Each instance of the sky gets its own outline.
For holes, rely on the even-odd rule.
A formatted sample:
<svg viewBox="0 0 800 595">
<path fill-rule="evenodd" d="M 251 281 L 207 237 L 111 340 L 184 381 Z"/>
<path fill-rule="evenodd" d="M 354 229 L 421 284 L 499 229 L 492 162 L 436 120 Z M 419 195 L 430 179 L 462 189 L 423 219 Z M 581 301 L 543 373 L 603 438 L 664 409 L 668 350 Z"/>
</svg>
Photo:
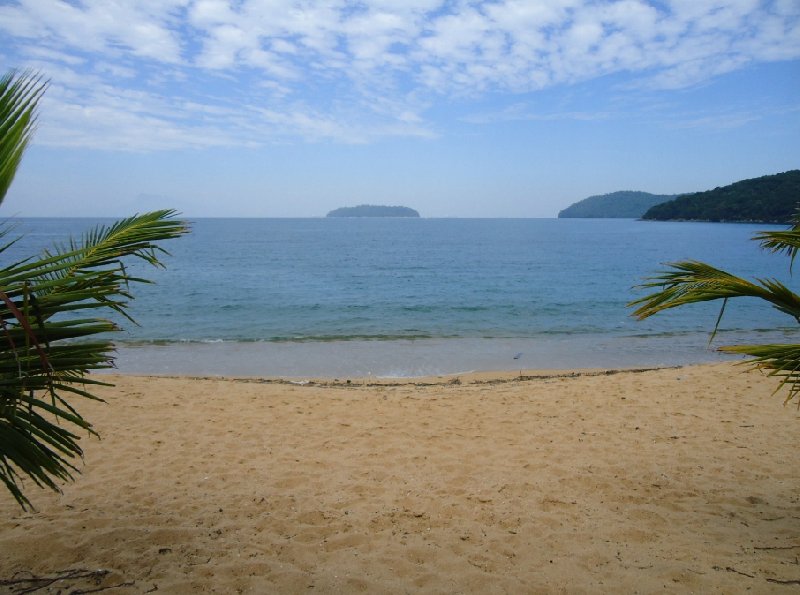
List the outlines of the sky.
<svg viewBox="0 0 800 595">
<path fill-rule="evenodd" d="M 123 216 L 159 208 L 176 208 L 188 217 L 318 217 L 337 207 L 364 204 L 406 205 L 429 217 L 552 217 L 572 203 L 592 195 L 628 189 L 667 194 L 705 190 L 749 178 L 800 168 L 800 0 L 498 0 L 490 1 L 446 0 L 0 0 L 0 69 L 33 69 L 49 80 L 35 136 L 2 207 L 4 216 Z"/>
</svg>

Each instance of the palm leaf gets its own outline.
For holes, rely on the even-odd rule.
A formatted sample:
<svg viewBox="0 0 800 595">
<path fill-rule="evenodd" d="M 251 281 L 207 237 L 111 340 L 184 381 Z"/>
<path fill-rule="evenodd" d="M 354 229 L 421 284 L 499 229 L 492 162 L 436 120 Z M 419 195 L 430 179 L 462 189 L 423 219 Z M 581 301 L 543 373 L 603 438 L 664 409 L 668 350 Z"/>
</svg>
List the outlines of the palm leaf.
<svg viewBox="0 0 800 595">
<path fill-rule="evenodd" d="M 784 253 L 790 257 L 790 271 L 800 247 L 800 216 L 796 215 L 791 229 L 779 231 L 759 232 L 754 239 L 760 241 L 762 248 L 775 253 Z"/>
<path fill-rule="evenodd" d="M 126 258 L 139 258 L 154 266 L 163 266 L 157 256 L 165 252 L 158 243 L 163 240 L 176 238 L 188 232 L 186 224 L 175 219 L 175 211 L 163 210 L 127 218 L 107 227 L 99 227 L 85 234 L 82 239 L 45 252 L 40 259 L 29 259 L 0 269 L 0 389 L 0 479 L 23 507 L 31 506 L 21 489 L 22 478 L 27 477 L 40 487 L 58 490 L 58 482 L 72 478 L 75 468 L 69 460 L 82 455 L 78 435 L 58 425 L 56 421 L 93 433 L 92 427 L 62 395 L 98 399 L 86 387 L 104 383 L 86 376 L 91 371 L 113 366 L 113 344 L 109 341 L 86 341 L 99 334 L 118 330 L 117 324 L 91 314 L 109 309 L 126 314 L 132 283 L 149 281 L 128 273 L 123 263 Z"/>
<path fill-rule="evenodd" d="M 36 121 L 35 111 L 39 101 L 48 84 L 28 70 L 20 75 L 12 71 L 0 77 L 0 203 L 4 198 L 13 180 L 19 163 L 31 137 Z"/>
<path fill-rule="evenodd" d="M 629 303 L 628 307 L 635 307 L 633 315 L 641 320 L 667 310 L 694 303 L 722 300 L 722 306 L 711 335 L 712 340 L 719 327 L 728 300 L 743 297 L 759 298 L 800 323 L 800 297 L 780 281 L 773 279 L 756 279 L 754 283 L 702 262 L 694 261 L 683 261 L 669 265 L 670 269 L 648 279 L 639 288 L 656 289 L 652 293 Z M 787 345 L 749 345 L 727 346 L 719 348 L 721 352 L 746 355 L 753 358 L 750 362 L 759 367 L 771 370 L 770 374 L 781 378 L 780 388 L 788 385 L 789 392 L 786 402 L 800 396 L 800 345 L 791 344 Z M 792 263 L 800 247 L 800 214 L 794 217 L 792 228 L 784 231 L 761 232 L 755 237 L 765 249 L 790 256 Z"/>
<path fill-rule="evenodd" d="M 720 347 L 719 350 L 727 353 L 751 356 L 753 359 L 749 361 L 758 367 L 769 370 L 769 376 L 778 376 L 781 380 L 778 390 L 787 385 L 789 390 L 785 402 L 789 402 L 800 394 L 800 345 L 794 344 L 768 344 L 766 345 L 741 345 Z M 800 400 L 797 405 L 800 407 Z"/>
<path fill-rule="evenodd" d="M 641 320 L 660 312 L 688 304 L 742 297 L 751 297 L 763 299 L 782 312 L 800 320 L 800 297 L 778 281 L 773 279 L 758 279 L 756 284 L 704 263 L 696 261 L 684 261 L 670 264 L 671 269 L 647 280 L 640 288 L 657 288 L 657 291 L 632 302 L 628 305 L 637 309 L 632 314 Z"/>
<path fill-rule="evenodd" d="M 94 433 L 92 426 L 65 397 L 98 399 L 89 388 L 106 383 L 88 376 L 91 371 L 113 366 L 113 343 L 91 338 L 118 329 L 117 324 L 98 316 L 102 310 L 114 310 L 126 316 L 131 284 L 148 280 L 129 274 L 123 262 L 129 258 L 137 258 L 155 266 L 162 266 L 158 256 L 165 253 L 159 243 L 188 233 L 186 223 L 176 220 L 174 211 L 162 210 L 126 218 L 109 226 L 99 226 L 82 237 L 45 252 L 40 258 L 26 258 L 0 268 L 0 480 L 23 508 L 31 505 L 21 488 L 26 477 L 38 486 L 58 490 L 58 482 L 72 479 L 77 470 L 71 461 L 82 456 L 78 435 L 72 429 Z M 37 105 L 48 84 L 32 72 L 11 72 L 0 78 L 0 203 L 6 195 L 35 126 Z M 7 236 L 8 227 L 0 227 L 0 238 Z M 14 242 L 0 246 L 0 255 Z"/>
</svg>

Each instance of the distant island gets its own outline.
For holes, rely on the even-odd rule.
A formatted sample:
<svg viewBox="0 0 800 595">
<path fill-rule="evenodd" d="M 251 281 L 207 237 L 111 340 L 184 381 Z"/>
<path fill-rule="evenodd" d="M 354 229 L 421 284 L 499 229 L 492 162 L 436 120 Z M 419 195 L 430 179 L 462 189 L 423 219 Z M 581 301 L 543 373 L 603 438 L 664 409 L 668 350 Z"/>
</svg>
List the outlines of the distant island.
<svg viewBox="0 0 800 595">
<path fill-rule="evenodd" d="M 643 215 L 642 219 L 664 221 L 671 220 L 725 222 L 789 223 L 800 205 L 800 170 L 792 170 L 787 172 L 740 181 L 726 186 L 707 191 L 681 195 L 671 201 L 653 206 Z"/>
<path fill-rule="evenodd" d="M 618 191 L 607 194 L 591 196 L 576 203 L 559 212 L 558 218 L 640 218 L 653 206 L 674 199 L 677 195 L 659 195 L 638 191 Z"/>
<path fill-rule="evenodd" d="M 408 207 L 399 206 L 360 205 L 353 207 L 344 207 L 338 208 L 329 212 L 325 217 L 414 217 L 419 218 L 420 214 L 415 210 Z"/>
</svg>

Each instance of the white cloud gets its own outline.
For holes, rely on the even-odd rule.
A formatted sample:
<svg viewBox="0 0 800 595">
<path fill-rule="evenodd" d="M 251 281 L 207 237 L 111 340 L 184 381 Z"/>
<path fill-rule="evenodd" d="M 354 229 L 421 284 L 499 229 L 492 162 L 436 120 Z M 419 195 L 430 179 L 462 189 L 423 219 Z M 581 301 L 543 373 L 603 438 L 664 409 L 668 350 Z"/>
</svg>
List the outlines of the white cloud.
<svg viewBox="0 0 800 595">
<path fill-rule="evenodd" d="M 639 88 L 677 89 L 702 83 L 755 62 L 800 59 L 800 11 L 795 0 L 669 0 L 654 5 L 643 0 L 368 0 L 358 4 L 345 0 L 125 0 L 109 1 L 19 0 L 0 7 L 0 39 L 7 48 L 5 58 L 41 68 L 62 91 L 49 101 L 66 101 L 48 120 L 65 119 L 37 138 L 38 142 L 63 143 L 74 126 L 89 126 L 70 140 L 90 145 L 119 128 L 122 146 L 148 148 L 145 131 L 155 132 L 168 146 L 266 142 L 271 134 L 321 139 L 364 140 L 383 134 L 426 134 L 424 110 L 444 98 L 499 92 L 524 93 L 616 73 L 627 73 Z M 177 104 L 199 105 L 205 102 L 212 114 L 220 102 L 232 117 L 208 123 L 209 114 L 198 108 L 179 119 L 170 114 Z M 256 118 L 254 128 L 235 128 L 237 122 Z M 205 114 L 202 126 L 191 122 L 192 115 Z M 127 91 L 137 91 L 146 98 L 137 103 Z"/>
<path fill-rule="evenodd" d="M 0 29 L 16 37 L 37 40 L 51 46 L 56 45 L 75 50 L 118 55 L 129 52 L 134 55 L 163 62 L 177 62 L 180 58 L 180 46 L 177 33 L 169 26 L 175 24 L 175 12 L 185 4 L 183 0 L 135 2 L 109 2 L 102 0 L 87 0 L 78 6 L 62 0 L 22 0 L 16 4 L 0 8 Z"/>
<path fill-rule="evenodd" d="M 751 122 L 760 120 L 762 116 L 749 112 L 743 112 L 739 113 L 730 113 L 700 116 L 681 120 L 670 123 L 674 128 L 699 128 L 709 130 L 725 130 L 740 127 Z"/>
<path fill-rule="evenodd" d="M 533 121 L 550 121 L 571 120 L 588 121 L 605 120 L 613 115 L 609 113 L 601 111 L 594 112 L 578 111 L 546 112 L 537 111 L 535 108 L 524 103 L 516 103 L 498 111 L 471 114 L 461 119 L 464 121 L 475 124 L 492 124 L 502 122 Z"/>
<path fill-rule="evenodd" d="M 311 142 L 336 141 L 350 143 L 365 143 L 384 136 L 405 136 L 428 137 L 432 135 L 414 114 L 401 114 L 399 106 L 381 106 L 375 110 L 387 117 L 364 120 L 359 110 L 332 115 L 299 101 L 279 103 L 279 108 L 272 109 L 253 101 L 235 100 L 210 95 L 194 100 L 160 94 L 141 89 L 127 89 L 107 83 L 99 73 L 85 74 L 63 67 L 52 76 L 50 87 L 43 100 L 36 142 L 45 146 L 139 152 L 180 149 L 201 149 L 215 147 L 251 147 L 298 138 Z"/>
<path fill-rule="evenodd" d="M 32 60 L 40 60 L 46 63 L 55 62 L 68 64 L 74 66 L 86 63 L 86 59 L 81 57 L 72 55 L 54 50 L 49 48 L 32 45 L 27 45 L 23 50 L 24 54 Z"/>
<path fill-rule="evenodd" d="M 94 66 L 95 72 L 102 75 L 109 75 L 113 77 L 131 79 L 135 78 L 137 75 L 136 69 L 120 64 L 105 62 L 96 62 Z"/>
</svg>

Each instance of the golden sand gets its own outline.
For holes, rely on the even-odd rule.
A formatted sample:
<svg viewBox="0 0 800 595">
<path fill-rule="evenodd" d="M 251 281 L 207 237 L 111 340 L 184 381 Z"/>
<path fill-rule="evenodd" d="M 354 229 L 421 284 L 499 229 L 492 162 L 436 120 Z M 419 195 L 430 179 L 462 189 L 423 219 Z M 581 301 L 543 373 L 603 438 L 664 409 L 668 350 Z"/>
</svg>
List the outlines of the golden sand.
<svg viewBox="0 0 800 595">
<path fill-rule="evenodd" d="M 103 440 L 86 437 L 82 474 L 57 495 L 26 485 L 37 512 L 22 512 L 7 493 L 0 495 L 0 580 L 66 577 L 37 592 L 67 592 L 112 587 L 112 593 L 354 593 L 403 593 L 796 592 L 800 584 L 800 479 L 796 463 L 800 415 L 777 394 L 775 380 L 731 363 L 671 369 L 614 373 L 492 375 L 393 382 L 289 382 L 223 379 L 113 377 L 118 386 L 101 391 L 108 403 L 80 403 L 81 412 L 95 424 Z M 1 587 L 12 591 L 43 583 L 20 582 Z"/>
</svg>

